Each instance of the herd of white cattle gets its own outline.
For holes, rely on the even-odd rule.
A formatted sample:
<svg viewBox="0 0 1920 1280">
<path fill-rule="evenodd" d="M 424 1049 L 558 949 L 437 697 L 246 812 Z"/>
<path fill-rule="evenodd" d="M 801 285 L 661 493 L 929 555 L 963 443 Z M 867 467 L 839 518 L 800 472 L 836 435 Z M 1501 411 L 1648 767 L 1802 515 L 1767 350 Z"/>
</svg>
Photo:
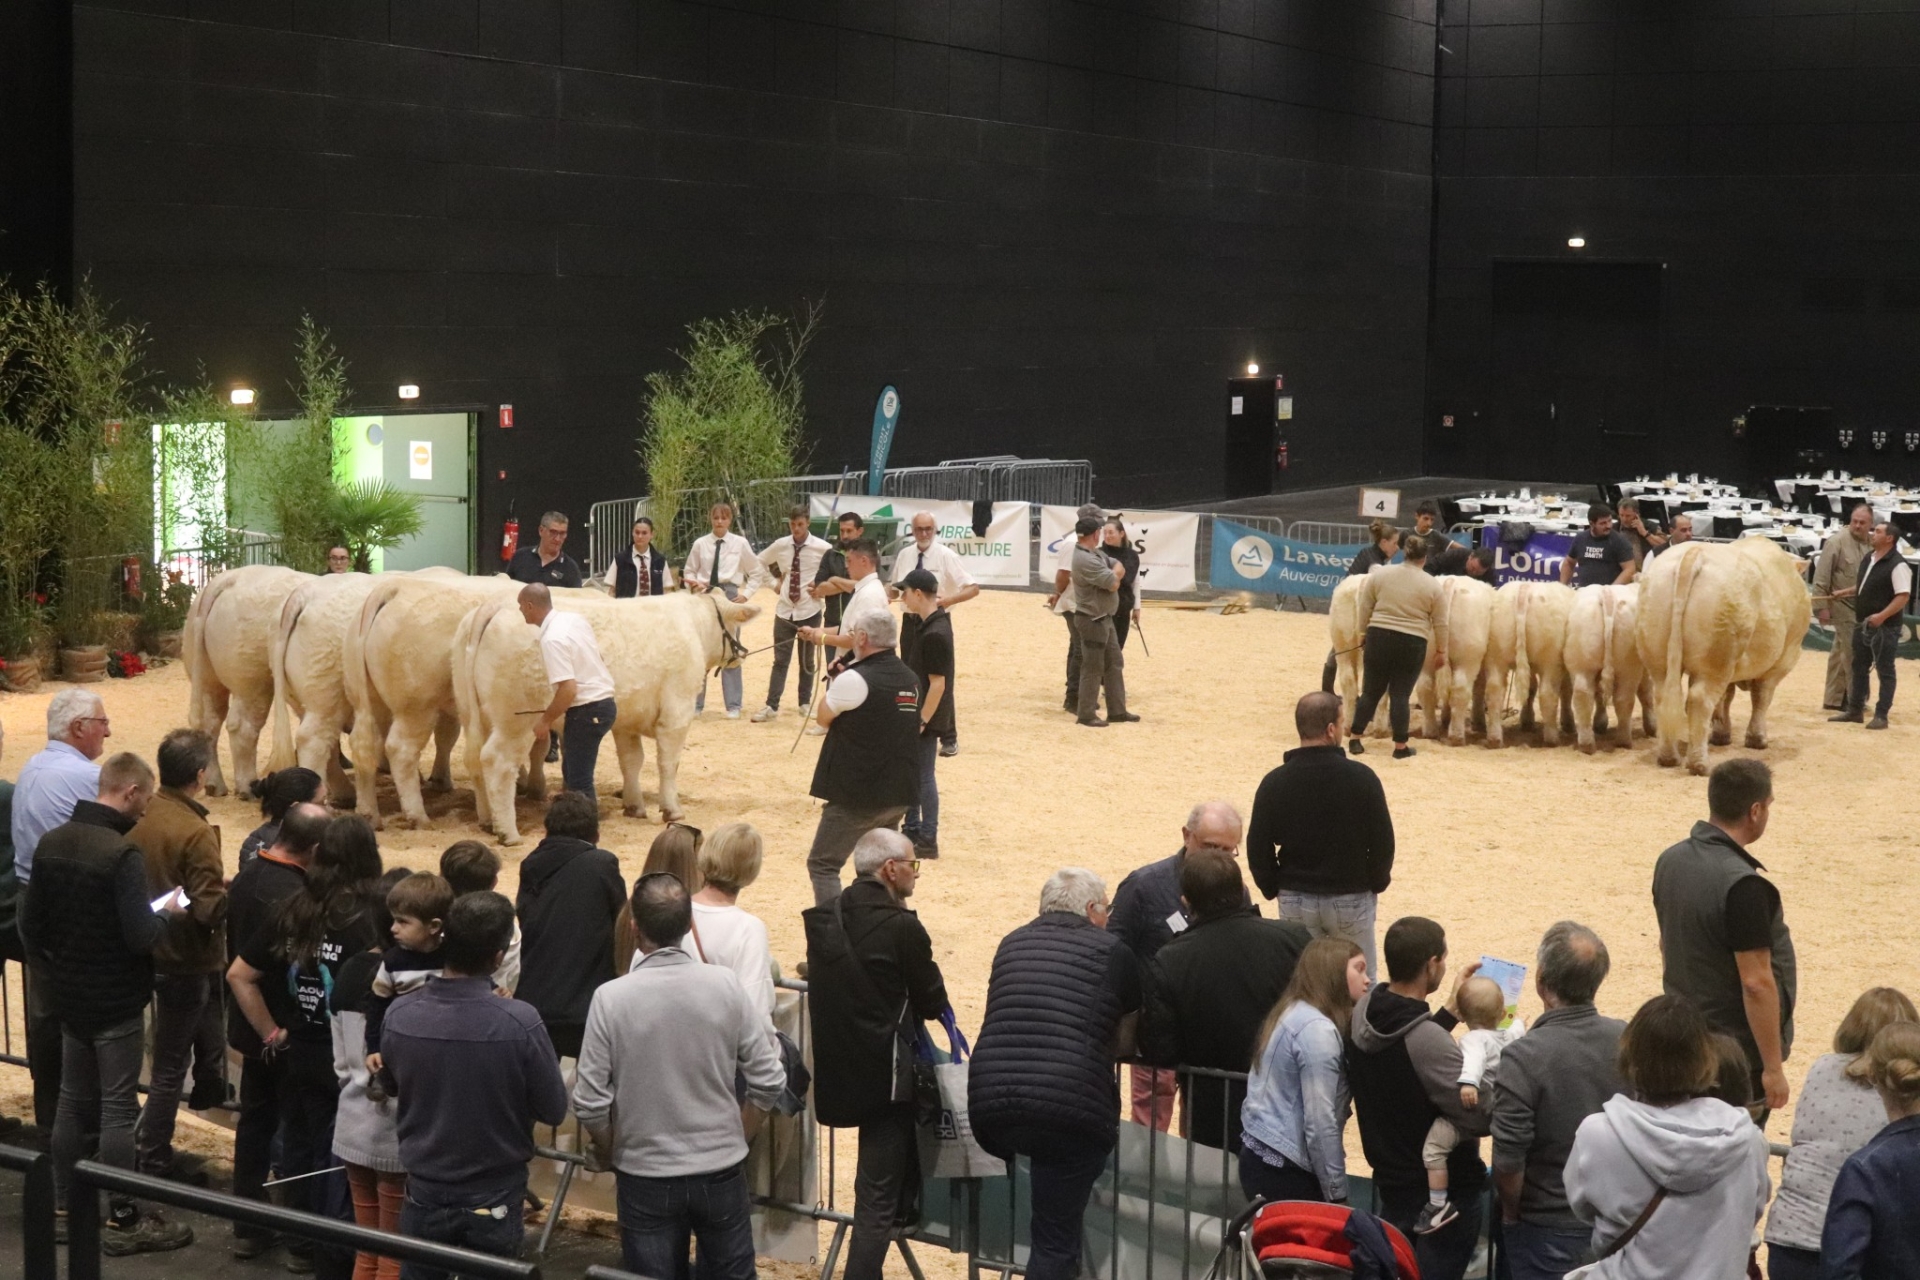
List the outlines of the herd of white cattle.
<svg viewBox="0 0 1920 1280">
<path fill-rule="evenodd" d="M 198 595 L 188 618 L 184 649 L 191 685 L 189 723 L 213 735 L 228 730 L 237 791 L 255 781 L 259 736 L 272 724 L 271 768 L 301 765 L 327 777 L 330 797 L 381 825 L 375 782 L 383 764 L 392 775 L 404 825 L 427 825 L 420 763 L 430 740 L 436 749 L 425 789 L 450 790 L 452 746 L 462 741 L 480 824 L 507 845 L 520 843 L 514 808 L 516 785 L 536 800 L 545 796 L 545 736 L 536 742 L 533 728 L 551 697 L 535 629 L 524 622 L 515 603 L 521 583 L 433 568 L 412 573 L 312 575 L 274 566 L 250 566 L 221 573 Z M 660 808 L 668 821 L 682 816 L 675 776 L 706 671 L 727 664 L 740 627 L 758 608 L 718 597 L 682 593 L 618 601 L 590 589 L 554 589 L 554 606 L 588 617 L 617 687 L 614 740 L 623 774 L 625 814 L 646 816 L 640 777 L 646 736 L 656 741 Z M 348 734 L 354 775 L 350 780 L 340 765 L 341 735 Z M 227 789 L 216 755 L 207 786 L 217 796 Z"/>
<path fill-rule="evenodd" d="M 1550 582 L 1510 582 L 1497 589 L 1461 575 L 1442 578 L 1442 609 L 1448 637 L 1443 657 L 1432 644 L 1416 694 L 1426 737 L 1463 745 L 1470 728 L 1482 729 L 1487 747 L 1503 746 L 1507 712 L 1518 707 L 1523 727 L 1539 726 L 1542 745 L 1553 746 L 1569 731 L 1586 753 L 1596 750 L 1596 723 L 1610 723 L 1617 745 L 1629 746 L 1636 699 L 1661 766 L 1684 762 L 1695 775 L 1707 773 L 1708 746 L 1731 742 L 1730 705 L 1736 688 L 1751 692 L 1751 711 L 1745 741 L 1751 749 L 1767 746 L 1767 708 L 1779 684 L 1794 667 L 1810 620 L 1810 598 L 1798 561 L 1763 537 L 1726 544 L 1686 543 L 1653 558 L 1633 584 L 1574 588 Z M 1363 676 L 1362 635 L 1356 606 L 1360 577 L 1349 577 L 1336 588 L 1329 615 L 1344 705 L 1353 708 Z M 1373 733 L 1381 732 L 1386 714 L 1384 701 L 1374 718 Z"/>
</svg>

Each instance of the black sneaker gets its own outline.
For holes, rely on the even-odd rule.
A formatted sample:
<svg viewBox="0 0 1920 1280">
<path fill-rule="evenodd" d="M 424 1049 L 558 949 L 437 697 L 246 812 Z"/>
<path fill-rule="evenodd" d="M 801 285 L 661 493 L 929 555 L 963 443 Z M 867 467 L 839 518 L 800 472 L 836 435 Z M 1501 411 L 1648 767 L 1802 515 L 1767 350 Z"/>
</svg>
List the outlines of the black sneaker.
<svg viewBox="0 0 1920 1280">
<path fill-rule="evenodd" d="M 560 748 L 557 740 L 550 740 L 549 748 L 545 758 L 545 763 L 552 764 L 560 763 Z"/>
<path fill-rule="evenodd" d="M 1838 714 L 1829 718 L 1829 723 L 1862 723 L 1865 719 L 1863 712 L 1843 710 Z"/>
<path fill-rule="evenodd" d="M 1361 739 L 1357 737 L 1354 737 L 1349 740 L 1348 749 L 1350 755 L 1357 756 L 1364 754 L 1366 749 Z"/>
<path fill-rule="evenodd" d="M 1107 716 L 1111 723 L 1131 723 L 1138 722 L 1142 719 L 1137 713 L 1123 712 Z"/>
<path fill-rule="evenodd" d="M 1392 753 L 1393 760 L 1402 760 L 1412 758 L 1416 753 L 1416 749 L 1410 746 L 1396 747 Z"/>
<path fill-rule="evenodd" d="M 1888 720 L 1883 716 L 1877 715 L 1870 720 L 1866 722 L 1865 727 L 1870 730 L 1884 730 L 1888 728 Z"/>
<path fill-rule="evenodd" d="M 259 1234 L 235 1234 L 230 1254 L 237 1260 L 248 1260 L 258 1257 L 273 1248 L 278 1241 L 273 1233 Z"/>
<path fill-rule="evenodd" d="M 1423 1235 L 1435 1232 L 1455 1221 L 1459 1216 L 1458 1211 L 1450 1201 L 1437 1206 L 1430 1201 L 1422 1207 L 1413 1227 L 1413 1233 Z"/>
<path fill-rule="evenodd" d="M 192 1228 L 182 1223 L 170 1223 L 155 1213 L 147 1213 L 125 1228 L 108 1222 L 101 1229 L 102 1250 L 108 1256 L 127 1256 L 140 1253 L 177 1250 L 191 1245 L 194 1238 Z"/>
<path fill-rule="evenodd" d="M 939 756 L 945 758 L 950 758 L 959 755 L 959 747 L 957 741 L 950 743 L 944 743 L 939 750 Z"/>
<path fill-rule="evenodd" d="M 1092 717 L 1082 717 L 1077 720 L 1077 724 L 1087 727 L 1103 728 L 1108 726 L 1108 721 L 1097 716 Z"/>
</svg>

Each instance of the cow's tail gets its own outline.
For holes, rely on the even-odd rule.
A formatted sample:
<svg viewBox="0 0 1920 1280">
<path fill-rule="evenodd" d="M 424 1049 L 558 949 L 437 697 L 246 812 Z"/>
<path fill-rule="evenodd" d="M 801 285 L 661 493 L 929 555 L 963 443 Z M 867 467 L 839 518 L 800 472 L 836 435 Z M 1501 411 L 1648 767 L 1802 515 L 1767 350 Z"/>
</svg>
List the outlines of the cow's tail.
<svg viewBox="0 0 1920 1280">
<path fill-rule="evenodd" d="M 215 576 L 196 596 L 188 614 L 183 641 L 183 651 L 190 683 L 189 723 L 197 728 L 203 724 L 207 697 L 206 687 L 213 674 L 206 642 L 207 622 L 214 605 L 236 580 L 233 571 L 226 571 Z"/>
<path fill-rule="evenodd" d="M 396 578 L 377 582 L 365 601 L 343 647 L 342 675 L 344 688 L 356 710 L 356 717 L 361 708 L 376 709 L 377 694 L 369 667 L 367 638 L 381 610 L 389 604 L 404 584 L 405 579 Z"/>
<path fill-rule="evenodd" d="M 1684 635 L 1685 616 L 1692 588 L 1701 570 L 1704 555 L 1693 548 L 1682 548 L 1684 558 L 1675 574 L 1670 605 L 1669 632 L 1659 693 L 1658 717 L 1663 728 L 1673 726 L 1676 735 L 1687 722 L 1685 706 Z"/>
<path fill-rule="evenodd" d="M 1601 664 L 1597 683 L 1596 698 L 1598 706 L 1605 708 L 1612 704 L 1616 676 L 1613 649 L 1617 599 L 1613 588 L 1603 590 L 1601 629 L 1602 643 Z"/>
<path fill-rule="evenodd" d="M 479 695 L 477 676 L 481 648 L 488 628 L 502 608 L 515 603 L 512 599 L 488 599 L 479 602 L 464 620 L 466 631 L 464 647 L 456 653 L 453 688 L 456 704 L 463 730 L 476 746 L 484 742 L 491 732 L 484 701 Z"/>
<path fill-rule="evenodd" d="M 297 762 L 291 719 L 291 708 L 286 670 L 286 654 L 291 637 L 311 596 L 313 585 L 305 584 L 289 594 L 282 607 L 275 631 L 270 641 L 269 655 L 273 684 L 273 728 L 272 751 L 268 766 L 269 772 L 290 767 Z"/>
<path fill-rule="evenodd" d="M 1513 677 L 1518 691 L 1519 704 L 1523 709 L 1531 703 L 1531 668 L 1528 644 L 1528 614 L 1536 592 L 1533 586 L 1529 585 L 1516 593 Z"/>
</svg>

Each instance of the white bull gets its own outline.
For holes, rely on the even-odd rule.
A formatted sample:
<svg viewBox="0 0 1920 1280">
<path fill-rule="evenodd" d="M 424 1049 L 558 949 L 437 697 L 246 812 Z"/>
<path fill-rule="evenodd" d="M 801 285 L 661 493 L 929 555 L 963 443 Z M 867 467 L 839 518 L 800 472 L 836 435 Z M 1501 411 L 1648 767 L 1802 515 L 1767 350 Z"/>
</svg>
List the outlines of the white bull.
<svg viewBox="0 0 1920 1280">
<path fill-rule="evenodd" d="M 231 568 L 217 575 L 196 597 L 187 619 L 183 647 L 190 680 L 189 724 L 217 740 L 224 721 L 232 754 L 235 791 L 244 792 L 256 778 L 258 740 L 271 715 L 274 687 L 269 650 L 284 598 L 313 576 L 283 567 L 262 565 Z M 227 787 L 216 750 L 207 772 L 206 789 L 209 795 L 226 795 Z"/>
<path fill-rule="evenodd" d="M 1441 577 L 1440 619 L 1447 635 L 1444 661 L 1431 645 L 1414 696 L 1423 708 L 1425 737 L 1436 740 L 1444 733 L 1452 745 L 1464 745 L 1480 687 L 1492 626 L 1496 593 L 1492 586 L 1461 574 Z"/>
<path fill-rule="evenodd" d="M 1661 765 L 1675 765 L 1681 758 L 1679 742 L 1686 742 L 1685 761 L 1690 773 L 1708 772 L 1708 718 L 1712 716 L 1711 743 L 1722 746 L 1731 741 L 1730 704 L 1735 687 L 1748 688 L 1752 700 L 1745 745 L 1755 749 L 1767 746 L 1766 714 L 1775 689 L 1796 664 L 1811 612 L 1807 589 L 1792 557 L 1764 538 L 1753 537 L 1730 544 L 1686 543 L 1655 558 L 1642 581 L 1642 596 L 1636 631 L 1639 652 L 1658 691 L 1657 758 Z"/>
<path fill-rule="evenodd" d="M 1498 747 L 1504 744 L 1504 717 L 1509 698 L 1509 684 L 1522 709 L 1522 728 L 1532 725 L 1536 690 L 1543 746 L 1558 745 L 1563 710 L 1565 624 L 1575 595 L 1571 588 L 1558 583 L 1517 581 L 1504 584 L 1496 593 L 1484 666 L 1487 709 L 1487 746 Z"/>
<path fill-rule="evenodd" d="M 1615 745 L 1622 748 L 1631 746 L 1633 713 L 1636 697 L 1641 705 L 1644 731 L 1652 737 L 1655 722 L 1651 685 L 1637 651 L 1636 622 L 1641 588 L 1637 585 L 1593 585 L 1577 590 L 1567 624 L 1563 658 L 1570 678 L 1573 725 L 1579 749 L 1590 754 L 1596 750 L 1596 723 L 1604 733 L 1610 711 Z"/>
<path fill-rule="evenodd" d="M 656 739 L 662 812 L 668 822 L 684 816 L 677 792 L 677 768 L 706 671 L 730 661 L 740 625 L 760 612 L 756 606 L 731 602 L 717 595 L 676 594 L 616 601 L 556 597 L 554 606 L 587 616 L 616 687 L 616 719 L 610 734 L 617 749 L 624 781 L 624 813 L 632 817 L 646 816 L 640 773 L 644 759 L 644 736 Z M 495 832 L 503 846 L 520 843 L 513 797 L 516 776 L 524 763 L 532 797 L 544 797 L 544 742 L 534 739 L 533 723 L 553 695 L 539 652 L 537 631 L 524 623 L 513 597 L 483 600 L 463 616 L 454 635 L 454 686 L 481 825 Z"/>
<path fill-rule="evenodd" d="M 1364 675 L 1364 633 L 1358 625 L 1358 595 L 1364 575 L 1351 575 L 1341 580 L 1336 586 L 1329 605 L 1329 636 L 1336 663 L 1336 689 L 1347 714 L 1351 715 L 1358 703 Z M 1374 716 L 1371 736 L 1382 737 L 1388 733 L 1389 709 L 1384 698 Z M 1349 732 L 1356 736 L 1363 734 L 1368 726 L 1350 725 Z"/>
</svg>

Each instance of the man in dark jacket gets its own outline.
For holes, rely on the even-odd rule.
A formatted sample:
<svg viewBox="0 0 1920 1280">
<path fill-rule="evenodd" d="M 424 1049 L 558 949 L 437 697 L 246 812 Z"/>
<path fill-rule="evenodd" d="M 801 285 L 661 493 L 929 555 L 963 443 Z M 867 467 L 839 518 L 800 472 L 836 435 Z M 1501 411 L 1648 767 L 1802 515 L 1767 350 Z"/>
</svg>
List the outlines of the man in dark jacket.
<svg viewBox="0 0 1920 1280">
<path fill-rule="evenodd" d="M 1239 865 L 1230 855 L 1208 850 L 1186 856 L 1181 875 L 1181 895 L 1194 923 L 1161 949 L 1148 971 L 1142 1039 L 1143 1055 L 1154 1063 L 1246 1072 L 1255 1057 L 1257 1032 L 1285 988 L 1311 936 L 1300 924 L 1263 919 L 1247 899 Z M 1197 1076 L 1181 1082 L 1189 1139 L 1229 1151 L 1238 1150 L 1244 1082 Z"/>
<path fill-rule="evenodd" d="M 1162 947 L 1191 922 L 1180 892 L 1180 873 L 1188 855 L 1209 849 L 1237 855 L 1242 835 L 1242 818 L 1230 803 L 1215 800 L 1194 805 L 1182 829 L 1182 846 L 1175 854 L 1138 868 L 1123 878 L 1113 896 L 1107 928 L 1128 944 L 1144 973 Z M 1177 1089 L 1174 1073 L 1136 1065 L 1131 1068 L 1131 1119 L 1137 1124 L 1151 1124 L 1164 1132 L 1170 1126 Z"/>
<path fill-rule="evenodd" d="M 627 895 L 616 855 L 598 847 L 599 821 L 596 802 L 579 792 L 561 792 L 550 802 L 545 818 L 546 838 L 522 861 L 517 906 L 522 933 L 521 976 L 515 996 L 539 1011 L 557 1056 L 577 1058 L 594 991 L 617 976 L 614 968 L 615 928 Z"/>
<path fill-rule="evenodd" d="M 42 982 L 63 1031 L 63 1063 L 59 1106 L 52 1134 L 56 1197 L 62 1215 L 69 1200 L 74 1164 L 81 1158 L 85 1127 L 99 1108 L 99 1160 L 131 1171 L 135 1165 L 134 1136 L 139 1113 L 138 1084 L 144 1049 L 144 1016 L 154 988 L 151 952 L 166 919 L 150 907 L 142 852 L 127 837 L 153 797 L 154 774 L 144 761 L 129 752 L 110 757 L 101 768 L 97 800 L 77 802 L 72 819 L 41 837 L 21 910 L 20 929 L 38 982 Z M 101 1241 L 109 1256 L 178 1249 L 192 1242 L 191 1228 L 139 1212 L 130 1198 L 115 1194 Z"/>
<path fill-rule="evenodd" d="M 1338 696 L 1314 691 L 1299 699 L 1294 716 L 1301 747 L 1286 753 L 1281 766 L 1268 773 L 1256 791 L 1248 839 L 1247 862 L 1258 887 L 1267 898 L 1278 898 L 1279 918 L 1303 924 L 1313 937 L 1344 937 L 1362 948 L 1370 976 L 1376 975 L 1375 922 L 1378 895 L 1389 887 L 1395 851 L 1393 823 L 1377 773 L 1343 753 L 1344 712 Z"/>
<path fill-rule="evenodd" d="M 191 1065 L 194 1081 L 188 1107 L 201 1112 L 225 1102 L 226 1039 L 222 1025 L 225 921 L 228 905 L 218 829 L 207 822 L 208 810 L 197 801 L 214 754 L 213 740 L 201 730 L 179 729 L 165 736 L 156 752 L 160 787 L 129 838 L 143 851 L 150 897 L 177 890 L 186 898 L 185 912 L 171 919 L 153 949 L 154 981 L 153 1059 L 148 1097 L 135 1135 L 140 1172 L 206 1184 L 205 1173 L 176 1170 L 172 1140 L 182 1089 Z"/>
<path fill-rule="evenodd" d="M 823 1125 L 859 1129 L 854 1219 L 846 1262 L 846 1280 L 878 1280 L 895 1228 L 913 1220 L 918 1203 L 919 1175 L 912 1082 L 912 1044 L 921 1021 L 936 1018 L 949 1007 L 943 980 L 925 929 L 906 903 L 916 884 L 920 865 L 907 838 L 894 830 L 872 830 L 860 838 L 853 851 L 856 879 L 830 903 L 805 910 L 816 1119 Z"/>
<path fill-rule="evenodd" d="M 811 785 L 811 795 L 825 801 L 807 861 L 817 907 L 832 903 L 841 893 L 840 872 L 856 844 L 870 830 L 896 828 L 920 794 L 920 744 L 919 678 L 894 652 L 898 627 L 891 613 L 876 609 L 850 617 L 854 639 L 853 662 L 829 683 L 816 719 L 828 728 Z"/>
<path fill-rule="evenodd" d="M 1421 917 L 1405 917 L 1387 929 L 1383 949 L 1389 982 L 1371 987 L 1354 1008 L 1346 1062 L 1365 1157 L 1373 1169 L 1381 1216 L 1415 1240 L 1422 1280 L 1460 1280 L 1478 1237 L 1486 1172 L 1475 1141 L 1461 1141 L 1448 1160 L 1450 1195 L 1459 1212 L 1445 1227 L 1417 1237 L 1411 1231 L 1429 1192 L 1421 1152 L 1434 1117 L 1442 1114 L 1467 1133 L 1486 1133 L 1491 1098 L 1485 1095 L 1471 1112 L 1461 1106 L 1459 1080 L 1463 1055 L 1450 1033 L 1459 1018 L 1451 1007 L 1433 1015 L 1426 1002 L 1446 976 L 1447 942 L 1441 925 Z M 1477 961 L 1462 971 L 1461 982 L 1478 968 Z"/>
<path fill-rule="evenodd" d="M 974 1132 L 984 1149 L 1009 1161 L 1018 1153 L 1028 1156 L 1032 1172 L 1029 1280 L 1073 1280 L 1079 1273 L 1083 1218 L 1093 1185 L 1116 1145 L 1118 1100 L 1113 1059 L 1129 1052 L 1143 993 L 1139 965 L 1128 946 L 1106 928 L 1109 912 L 1104 883 L 1090 871 L 1069 867 L 1050 876 L 1040 895 L 1040 916 L 1003 938 L 992 964 L 985 1017 L 969 1072 L 969 1112 Z"/>
</svg>

